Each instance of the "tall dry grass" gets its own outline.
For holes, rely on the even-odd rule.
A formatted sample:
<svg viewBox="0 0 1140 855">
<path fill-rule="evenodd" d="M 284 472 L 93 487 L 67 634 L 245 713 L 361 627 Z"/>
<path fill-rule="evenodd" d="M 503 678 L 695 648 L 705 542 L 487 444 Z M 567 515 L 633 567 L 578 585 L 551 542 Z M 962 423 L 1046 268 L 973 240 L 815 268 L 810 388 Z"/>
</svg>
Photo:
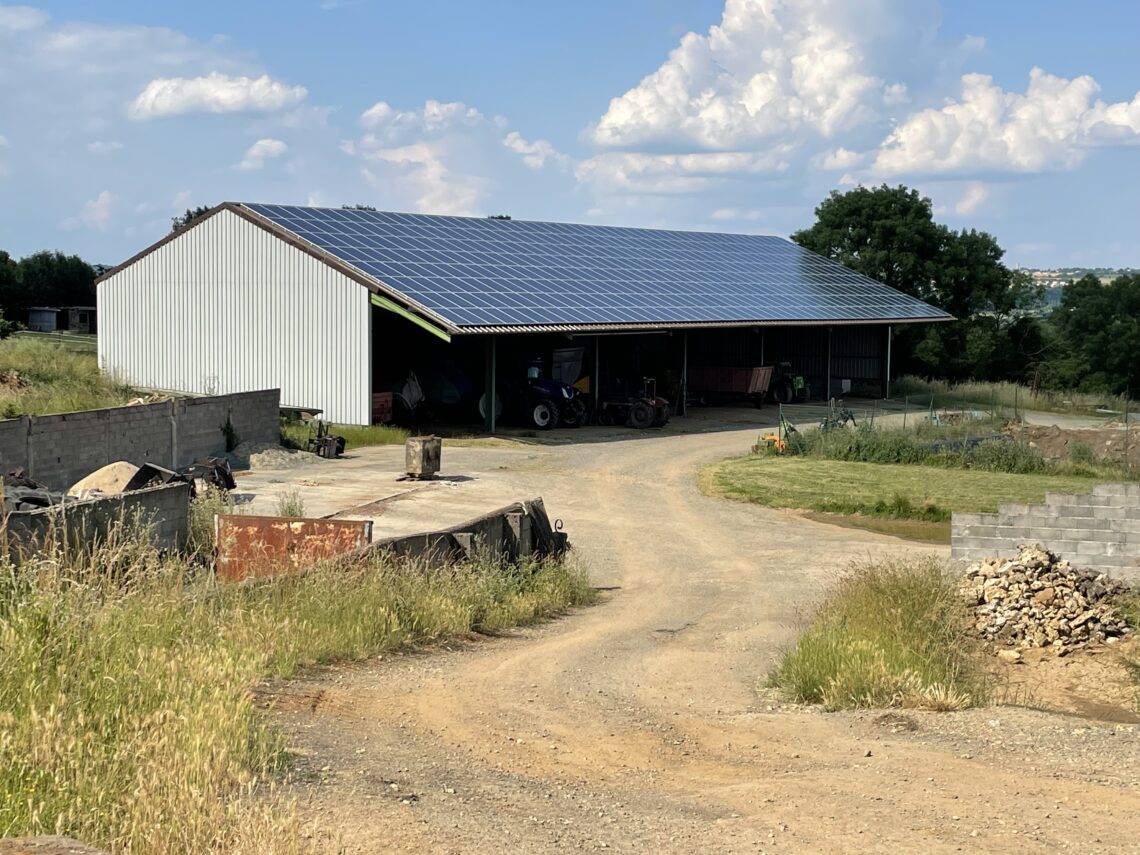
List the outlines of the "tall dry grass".
<svg viewBox="0 0 1140 855">
<path fill-rule="evenodd" d="M 0 567 L 0 836 L 62 832 L 120 853 L 289 853 L 306 851 L 290 806 L 275 796 L 273 786 L 284 766 L 281 740 L 253 708 L 251 689 L 268 676 L 288 677 L 307 665 L 365 658 L 398 646 L 536 621 L 592 599 L 585 573 L 571 564 L 554 562 L 524 566 L 398 567 L 376 558 L 351 567 L 326 565 L 304 575 L 251 585 L 218 585 L 208 573 L 156 552 L 137 532 L 121 526 L 104 543 L 81 551 L 56 549 L 25 565 Z"/>
<path fill-rule="evenodd" d="M 1103 406 L 1118 412 L 1123 412 L 1130 406 L 1135 411 L 1136 405 L 1125 397 L 1106 394 L 1059 390 L 1039 390 L 1035 393 L 1026 385 L 1009 382 L 968 381 L 955 383 L 944 380 L 930 380 L 906 374 L 891 382 L 891 393 L 893 398 L 933 396 L 935 407 L 970 405 L 991 408 L 997 412 L 1010 414 L 1030 410 L 1054 412 L 1079 412 L 1090 413 Z"/>
<path fill-rule="evenodd" d="M 797 702 L 820 704 L 829 709 L 897 706 L 954 709 L 980 704 L 987 698 L 987 686 L 969 651 L 964 604 L 945 565 L 933 559 L 858 564 L 850 568 L 818 607 L 793 647 L 787 650 L 769 677 L 769 684 L 781 688 Z"/>
<path fill-rule="evenodd" d="M 53 342 L 28 338 L 14 337 L 0 341 L 0 372 L 17 372 L 1 376 L 6 380 L 0 386 L 0 418 L 8 418 L 26 414 L 34 415 L 87 410 L 124 404 L 137 395 L 129 386 L 100 371 L 96 355 L 72 350 Z"/>
</svg>

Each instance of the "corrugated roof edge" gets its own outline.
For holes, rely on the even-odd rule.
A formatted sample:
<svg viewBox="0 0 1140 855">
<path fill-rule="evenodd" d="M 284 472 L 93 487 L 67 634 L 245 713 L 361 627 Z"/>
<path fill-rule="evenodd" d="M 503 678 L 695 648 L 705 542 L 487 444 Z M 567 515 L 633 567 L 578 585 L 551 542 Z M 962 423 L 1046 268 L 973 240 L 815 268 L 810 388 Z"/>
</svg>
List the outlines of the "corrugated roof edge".
<svg viewBox="0 0 1140 855">
<path fill-rule="evenodd" d="M 501 326 L 490 326 L 480 325 L 459 327 L 453 335 L 535 333 L 603 334 L 609 332 L 634 332 L 638 331 L 780 327 L 876 326 L 912 323 L 943 323 L 955 320 L 952 316 L 946 315 L 942 317 L 910 317 L 859 319 L 766 320 L 728 321 L 660 322 L 569 325 L 561 324 L 548 324 Z"/>
<path fill-rule="evenodd" d="M 410 310 L 443 327 L 452 335 L 499 333 L 559 332 L 564 333 L 615 332 L 645 330 L 755 327 L 768 326 L 837 326 L 906 323 L 937 323 L 954 321 L 955 317 L 943 312 L 941 317 L 880 318 L 870 319 L 772 320 L 689 322 L 669 322 L 557 325 L 460 326 L 411 300 L 406 295 L 297 235 L 293 232 L 254 212 L 241 203 L 224 202 L 206 212 L 181 229 L 170 233 L 96 279 L 95 284 L 101 283 L 224 210 L 228 210 L 336 270 L 371 291 L 385 295 L 403 304 Z"/>
</svg>

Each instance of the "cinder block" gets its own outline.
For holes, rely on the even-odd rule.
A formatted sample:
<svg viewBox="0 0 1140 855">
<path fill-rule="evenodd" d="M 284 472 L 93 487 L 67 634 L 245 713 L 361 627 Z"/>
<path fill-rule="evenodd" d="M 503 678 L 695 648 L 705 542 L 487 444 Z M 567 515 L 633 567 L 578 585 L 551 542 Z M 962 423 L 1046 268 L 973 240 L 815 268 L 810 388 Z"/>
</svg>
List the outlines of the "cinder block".
<svg viewBox="0 0 1140 855">
<path fill-rule="evenodd" d="M 996 515 L 992 514 L 972 513 L 962 513 L 956 512 L 952 514 L 952 528 L 956 528 L 961 526 L 991 524 L 996 522 Z"/>
</svg>

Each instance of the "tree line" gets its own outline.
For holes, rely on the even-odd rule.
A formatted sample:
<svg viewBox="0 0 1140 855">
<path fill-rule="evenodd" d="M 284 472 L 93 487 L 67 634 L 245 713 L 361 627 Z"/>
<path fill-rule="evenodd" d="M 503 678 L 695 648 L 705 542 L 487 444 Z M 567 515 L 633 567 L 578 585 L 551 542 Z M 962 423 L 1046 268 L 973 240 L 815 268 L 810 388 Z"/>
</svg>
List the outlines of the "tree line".
<svg viewBox="0 0 1140 855">
<path fill-rule="evenodd" d="M 95 306 L 95 279 L 106 269 L 99 265 L 92 265 L 76 255 L 67 255 L 61 252 L 41 251 L 16 260 L 7 252 L 0 249 L 0 312 L 7 327 L 0 327 L 0 333 L 6 334 L 14 323 L 24 323 L 27 319 L 27 310 L 34 306 Z"/>
<path fill-rule="evenodd" d="M 951 380 L 1003 380 L 1026 383 L 1035 381 L 1048 388 L 1120 394 L 1140 392 L 1140 276 L 1121 276 L 1106 286 L 1090 275 L 1064 288 L 1060 305 L 1050 314 L 1043 315 L 1044 291 L 1026 274 L 1003 264 L 1004 251 L 991 234 L 973 229 L 954 230 L 936 222 L 931 201 L 910 188 L 881 186 L 876 188 L 861 187 L 842 193 L 835 191 L 817 207 L 815 224 L 791 236 L 802 246 L 946 311 L 955 318 L 953 322 L 902 327 L 895 336 L 898 372 Z"/>
</svg>

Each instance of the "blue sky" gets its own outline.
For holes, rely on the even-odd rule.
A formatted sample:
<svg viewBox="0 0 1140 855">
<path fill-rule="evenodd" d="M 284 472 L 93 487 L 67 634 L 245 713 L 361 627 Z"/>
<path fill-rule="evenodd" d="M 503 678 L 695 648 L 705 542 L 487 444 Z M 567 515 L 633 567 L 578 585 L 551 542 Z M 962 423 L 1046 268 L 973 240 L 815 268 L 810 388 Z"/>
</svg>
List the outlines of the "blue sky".
<svg viewBox="0 0 1140 855">
<path fill-rule="evenodd" d="M 0 5 L 0 247 L 17 255 L 56 247 L 102 263 L 118 263 L 169 230 L 169 217 L 187 207 L 227 200 L 323 204 L 364 203 L 388 209 L 646 226 L 787 234 L 812 222 L 812 210 L 831 190 L 882 182 L 914 185 L 933 199 L 938 219 L 952 226 L 982 228 L 997 235 L 1011 264 L 1140 266 L 1140 65 L 1134 61 L 1140 3 L 1088 0 L 1084 3 L 958 0 L 618 0 L 565 3 L 308 0 L 172 3 L 123 1 L 112 3 L 45 2 L 28 6 Z"/>
</svg>

